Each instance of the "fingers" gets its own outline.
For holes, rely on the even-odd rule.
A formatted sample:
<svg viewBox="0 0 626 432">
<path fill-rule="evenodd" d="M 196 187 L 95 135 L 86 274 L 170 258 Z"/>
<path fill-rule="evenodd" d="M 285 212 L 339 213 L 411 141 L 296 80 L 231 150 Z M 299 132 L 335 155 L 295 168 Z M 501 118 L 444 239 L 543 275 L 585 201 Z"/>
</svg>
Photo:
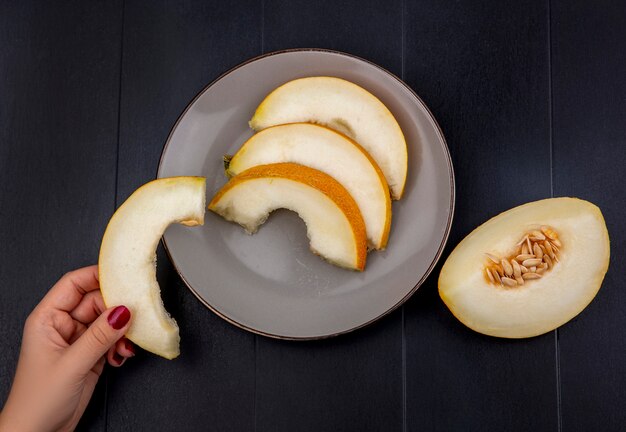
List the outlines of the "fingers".
<svg viewBox="0 0 626 432">
<path fill-rule="evenodd" d="M 66 339 L 70 345 L 74 343 L 87 329 L 88 327 L 84 324 L 78 321 L 74 320 L 73 320 L 75 328 L 73 333 L 69 339 L 66 338 Z"/>
<path fill-rule="evenodd" d="M 52 288 L 46 295 L 40 303 L 39 307 L 49 307 L 69 312 L 75 308 L 79 304 L 86 293 L 99 289 L 98 272 L 98 267 L 94 264 L 93 266 L 85 267 L 65 274 Z"/>
<path fill-rule="evenodd" d="M 101 294 L 99 290 L 89 292 L 85 295 L 77 306 L 70 312 L 70 316 L 75 320 L 87 325 L 93 322 L 106 308 Z"/>
<path fill-rule="evenodd" d="M 122 338 L 112 347 L 109 350 L 106 357 L 108 362 L 111 366 L 118 367 L 122 365 L 128 358 L 135 356 L 135 348 L 133 344 L 127 338 Z"/>
<path fill-rule="evenodd" d="M 80 374 L 86 374 L 93 370 L 94 365 L 108 352 L 109 348 L 114 347 L 117 341 L 121 339 L 129 327 L 131 315 L 129 310 L 123 306 L 119 306 L 114 308 L 108 309 L 101 314 L 68 349 L 63 360 L 68 362 L 68 368 L 75 371 Z"/>
</svg>

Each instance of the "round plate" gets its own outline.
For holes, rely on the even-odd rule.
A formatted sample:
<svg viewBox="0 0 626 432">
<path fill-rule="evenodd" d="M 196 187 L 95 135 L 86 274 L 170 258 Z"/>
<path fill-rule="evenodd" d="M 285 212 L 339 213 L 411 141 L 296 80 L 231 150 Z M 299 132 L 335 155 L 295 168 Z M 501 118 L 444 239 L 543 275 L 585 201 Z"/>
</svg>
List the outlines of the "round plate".
<svg viewBox="0 0 626 432">
<path fill-rule="evenodd" d="M 206 87 L 189 105 L 177 121 L 165 145 L 158 170 L 158 177 L 183 176 L 207 176 L 207 202 L 226 181 L 222 159 L 224 154 L 233 154 L 253 134 L 247 125 L 257 106 L 269 92 L 285 82 L 302 77 L 322 75 L 340 77 L 358 84 L 378 97 L 394 114 L 406 137 L 409 154 L 409 172 L 403 200 L 393 202 L 392 225 L 387 250 L 369 252 L 365 272 L 359 273 L 335 267 L 310 252 L 304 224 L 294 213 L 283 210 L 273 213 L 255 235 L 247 235 L 241 227 L 208 211 L 204 227 L 171 226 L 164 235 L 164 243 L 175 268 L 194 294 L 210 309 L 233 324 L 262 335 L 290 339 L 312 339 L 332 336 L 350 331 L 371 323 L 399 306 L 416 290 L 433 268 L 443 249 L 451 226 L 454 204 L 454 179 L 451 161 L 443 135 L 432 115 L 416 94 L 398 78 L 376 65 L 354 56 L 332 51 L 307 49 L 276 52 L 253 59 L 233 69 Z"/>
</svg>

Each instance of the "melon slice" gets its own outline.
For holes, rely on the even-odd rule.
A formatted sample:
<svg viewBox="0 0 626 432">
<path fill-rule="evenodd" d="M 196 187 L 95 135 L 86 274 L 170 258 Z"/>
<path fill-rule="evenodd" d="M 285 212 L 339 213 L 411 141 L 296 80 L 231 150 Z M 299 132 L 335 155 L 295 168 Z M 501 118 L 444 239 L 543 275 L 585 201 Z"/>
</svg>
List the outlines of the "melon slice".
<svg viewBox="0 0 626 432">
<path fill-rule="evenodd" d="M 470 233 L 453 251 L 442 268 L 439 279 L 439 294 L 451 311 L 462 323 L 478 332 L 494 336 L 510 338 L 524 338 L 543 334 L 564 324 L 580 313 L 597 294 L 609 264 L 610 247 L 608 233 L 601 211 L 593 203 L 573 198 L 553 198 L 530 203 L 514 208 L 491 219 Z"/>
<path fill-rule="evenodd" d="M 321 124 L 337 130 L 355 140 L 369 152 L 384 173 L 393 199 L 400 199 L 403 193 L 407 174 L 407 145 L 400 126 L 388 108 L 376 97 L 361 87 L 340 78 L 322 76 L 297 79 L 286 83 L 271 92 L 258 107 L 249 125 L 257 131 L 273 126 L 286 123 L 305 122 Z"/>
<path fill-rule="evenodd" d="M 218 191 L 209 204 L 209 209 L 230 221 L 236 222 L 245 228 L 247 232 L 254 233 L 266 220 L 272 211 L 283 208 L 296 212 L 306 224 L 311 250 L 332 263 L 342 267 L 362 271 L 366 261 L 367 246 L 365 226 L 357 204 L 344 187 L 329 175 L 309 167 L 292 163 L 277 163 L 252 167 L 234 177 Z"/>
<path fill-rule="evenodd" d="M 384 249 L 388 238 L 391 221 L 391 205 L 389 191 L 384 176 L 375 162 L 363 148 L 354 141 L 328 128 L 308 123 L 295 123 L 267 128 L 251 137 L 228 162 L 226 175 L 233 176 L 254 166 L 282 162 L 292 162 L 308 166 L 328 174 L 342 184 L 355 200 L 360 210 L 365 223 L 369 245 L 375 249 Z"/>
<path fill-rule="evenodd" d="M 132 322 L 126 337 L 144 349 L 168 359 L 176 358 L 179 354 L 179 329 L 174 319 L 169 316 L 164 307 L 160 295 L 160 289 L 156 277 L 156 248 L 161 237 L 168 226 L 173 222 L 191 226 L 204 224 L 206 188 L 205 177 L 175 177 L 154 180 L 137 189 L 117 210 L 109 222 L 103 237 L 99 257 L 99 278 L 102 295 L 106 306 L 124 305 L 130 309 L 132 314 Z"/>
</svg>

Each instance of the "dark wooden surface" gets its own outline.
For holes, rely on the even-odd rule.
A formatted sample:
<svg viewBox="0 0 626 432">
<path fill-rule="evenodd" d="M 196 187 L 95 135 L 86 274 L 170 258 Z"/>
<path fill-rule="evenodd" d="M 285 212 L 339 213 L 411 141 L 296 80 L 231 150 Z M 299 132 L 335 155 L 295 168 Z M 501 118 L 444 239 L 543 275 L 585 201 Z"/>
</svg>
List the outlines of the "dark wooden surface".
<svg viewBox="0 0 626 432">
<path fill-rule="evenodd" d="M 298 343 L 269 340 L 236 329 L 205 309 L 189 292 L 159 250 L 159 273 L 166 306 L 181 325 L 183 355 L 172 363 L 142 352 L 121 369 L 107 371 L 78 430 L 98 431 L 166 431 L 189 430 L 248 431 L 622 431 L 626 426 L 626 292 L 622 276 L 626 265 L 622 252 L 626 244 L 626 6 L 620 1 L 371 1 L 123 1 L 5 2 L 0 4 L 0 373 L 0 404 L 6 397 L 15 367 L 23 322 L 30 310 L 64 271 L 96 262 L 102 232 L 110 215 L 135 188 L 154 177 L 161 149 L 177 116 L 200 89 L 229 68 L 253 56 L 282 48 L 319 47 L 347 51 L 375 62 L 403 78 L 429 105 L 446 135 L 455 167 L 457 186 L 456 214 L 447 252 L 479 223 L 512 206 L 548 196 L 576 196 L 596 202 L 604 212 L 612 242 L 611 266 L 597 298 L 580 316 L 556 331 L 536 338 L 514 341 L 484 337 L 465 328 L 448 312 L 435 291 L 438 268 L 404 307 L 370 327 L 332 340 Z"/>
</svg>

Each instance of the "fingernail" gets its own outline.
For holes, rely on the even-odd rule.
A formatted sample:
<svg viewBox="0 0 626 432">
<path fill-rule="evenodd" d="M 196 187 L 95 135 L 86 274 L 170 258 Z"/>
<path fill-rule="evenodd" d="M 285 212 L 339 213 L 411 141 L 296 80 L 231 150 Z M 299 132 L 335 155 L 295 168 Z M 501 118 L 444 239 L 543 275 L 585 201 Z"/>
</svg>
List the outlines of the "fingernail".
<svg viewBox="0 0 626 432">
<path fill-rule="evenodd" d="M 125 359 L 121 355 L 116 352 L 114 352 L 112 356 L 112 359 L 114 363 L 118 366 L 121 366 Z"/>
<path fill-rule="evenodd" d="M 135 348 L 133 344 L 130 341 L 126 340 L 125 339 L 124 344 L 125 348 L 132 353 L 133 357 L 135 354 Z"/>
<path fill-rule="evenodd" d="M 115 329 L 118 330 L 125 326 L 130 319 L 131 315 L 130 310 L 124 306 L 118 306 L 111 311 L 107 319 L 109 324 Z"/>
</svg>

